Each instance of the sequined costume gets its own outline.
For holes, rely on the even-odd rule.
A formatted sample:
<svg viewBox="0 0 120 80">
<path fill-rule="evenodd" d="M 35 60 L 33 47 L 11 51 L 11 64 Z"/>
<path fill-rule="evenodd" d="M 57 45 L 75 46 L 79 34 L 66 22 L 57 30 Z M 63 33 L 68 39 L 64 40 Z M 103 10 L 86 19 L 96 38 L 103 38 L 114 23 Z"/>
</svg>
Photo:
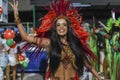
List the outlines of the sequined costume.
<svg viewBox="0 0 120 80">
<path fill-rule="evenodd" d="M 62 55 L 62 56 L 60 64 L 57 70 L 53 76 L 51 76 L 51 80 L 76 80 L 76 77 L 78 77 L 77 74 L 77 68 L 75 64 L 75 57 L 72 52 L 72 51 L 69 46 L 65 45 L 64 47 L 64 51 L 63 49 L 61 53 Z"/>
</svg>

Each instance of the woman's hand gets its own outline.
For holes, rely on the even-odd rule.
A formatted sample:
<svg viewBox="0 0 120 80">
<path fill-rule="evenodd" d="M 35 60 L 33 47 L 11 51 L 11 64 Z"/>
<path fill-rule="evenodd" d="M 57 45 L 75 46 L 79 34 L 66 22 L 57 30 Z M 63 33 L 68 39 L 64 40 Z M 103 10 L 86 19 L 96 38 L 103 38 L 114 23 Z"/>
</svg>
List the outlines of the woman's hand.
<svg viewBox="0 0 120 80">
<path fill-rule="evenodd" d="M 9 3 L 13 9 L 14 12 L 14 16 L 15 20 L 18 20 L 19 18 L 18 5 L 18 0 L 13 0 L 13 3 L 9 2 Z"/>
</svg>

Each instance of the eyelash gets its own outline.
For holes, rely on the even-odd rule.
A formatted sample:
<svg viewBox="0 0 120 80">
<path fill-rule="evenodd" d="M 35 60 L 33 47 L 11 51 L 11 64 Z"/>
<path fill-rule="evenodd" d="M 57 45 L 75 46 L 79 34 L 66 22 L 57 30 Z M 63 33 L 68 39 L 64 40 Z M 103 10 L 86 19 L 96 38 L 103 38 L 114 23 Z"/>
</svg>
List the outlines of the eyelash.
<svg viewBox="0 0 120 80">
<path fill-rule="evenodd" d="M 60 26 L 60 24 L 56 24 L 56 26 Z M 67 26 L 67 24 L 63 24 L 63 26 Z"/>
</svg>

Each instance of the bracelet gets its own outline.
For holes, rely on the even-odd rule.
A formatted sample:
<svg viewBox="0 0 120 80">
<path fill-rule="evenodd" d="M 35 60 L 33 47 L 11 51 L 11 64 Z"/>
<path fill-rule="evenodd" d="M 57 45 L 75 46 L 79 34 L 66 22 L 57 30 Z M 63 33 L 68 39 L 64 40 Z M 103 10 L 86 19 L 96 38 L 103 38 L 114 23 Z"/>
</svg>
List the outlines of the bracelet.
<svg viewBox="0 0 120 80">
<path fill-rule="evenodd" d="M 90 72 L 92 71 L 92 66 L 88 67 L 87 66 L 87 71 Z"/>
<path fill-rule="evenodd" d="M 21 19 L 19 18 L 18 18 L 13 21 L 17 24 L 15 25 L 19 25 L 21 23 Z"/>
<path fill-rule="evenodd" d="M 38 38 L 34 36 L 33 41 L 35 43 L 37 43 L 38 39 Z"/>
<path fill-rule="evenodd" d="M 102 31 L 97 32 L 101 34 L 101 35 L 105 35 L 106 33 Z"/>
</svg>

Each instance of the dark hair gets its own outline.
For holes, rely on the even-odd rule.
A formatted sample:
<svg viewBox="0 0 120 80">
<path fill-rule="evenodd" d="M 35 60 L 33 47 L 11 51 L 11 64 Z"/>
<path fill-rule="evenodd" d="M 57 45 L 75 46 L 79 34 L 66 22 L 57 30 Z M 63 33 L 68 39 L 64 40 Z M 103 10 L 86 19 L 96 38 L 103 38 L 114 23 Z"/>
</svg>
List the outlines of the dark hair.
<svg viewBox="0 0 120 80">
<path fill-rule="evenodd" d="M 51 40 L 51 44 L 50 59 L 50 65 L 49 65 L 51 73 L 54 74 L 58 67 L 60 63 L 61 55 L 62 47 L 61 43 L 62 44 L 58 35 L 56 31 L 56 25 L 55 23 L 54 25 L 50 31 L 50 34 L 49 35 Z M 76 64 L 78 68 L 78 70 L 81 74 L 83 70 L 84 61 L 83 60 L 84 57 L 83 56 L 84 51 L 82 50 L 84 50 L 81 44 L 79 39 L 75 36 L 71 27 L 70 26 L 69 20 L 68 22 L 66 19 L 67 23 L 68 30 L 67 35 L 67 40 L 69 44 L 69 45 L 73 52 L 75 56 L 76 60 Z M 56 21 L 54 22 L 56 23 Z"/>
<path fill-rule="evenodd" d="M 21 50 L 20 46 L 17 46 L 17 53 L 20 54 L 22 53 Z"/>
</svg>

